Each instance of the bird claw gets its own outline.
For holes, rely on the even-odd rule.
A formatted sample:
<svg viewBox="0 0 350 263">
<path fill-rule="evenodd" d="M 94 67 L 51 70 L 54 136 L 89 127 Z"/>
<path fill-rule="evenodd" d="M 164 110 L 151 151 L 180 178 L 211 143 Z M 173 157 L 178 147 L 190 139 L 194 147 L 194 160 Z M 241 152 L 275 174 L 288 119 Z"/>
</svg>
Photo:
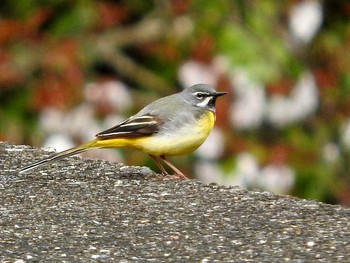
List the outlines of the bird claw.
<svg viewBox="0 0 350 263">
<path fill-rule="evenodd" d="M 162 172 L 162 174 L 155 177 L 153 178 L 156 180 L 183 180 L 190 179 L 185 176 L 186 175 L 180 174 L 172 174 L 174 175 L 167 174 L 163 174 Z"/>
</svg>

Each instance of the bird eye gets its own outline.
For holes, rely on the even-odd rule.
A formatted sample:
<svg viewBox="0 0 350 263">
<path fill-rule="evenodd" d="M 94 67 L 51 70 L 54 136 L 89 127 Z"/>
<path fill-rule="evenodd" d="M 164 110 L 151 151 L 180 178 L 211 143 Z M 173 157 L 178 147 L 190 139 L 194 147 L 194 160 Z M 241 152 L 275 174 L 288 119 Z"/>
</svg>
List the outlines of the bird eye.
<svg viewBox="0 0 350 263">
<path fill-rule="evenodd" d="M 196 94 L 196 95 L 198 99 L 202 99 L 203 97 L 203 93 L 199 92 Z"/>
</svg>

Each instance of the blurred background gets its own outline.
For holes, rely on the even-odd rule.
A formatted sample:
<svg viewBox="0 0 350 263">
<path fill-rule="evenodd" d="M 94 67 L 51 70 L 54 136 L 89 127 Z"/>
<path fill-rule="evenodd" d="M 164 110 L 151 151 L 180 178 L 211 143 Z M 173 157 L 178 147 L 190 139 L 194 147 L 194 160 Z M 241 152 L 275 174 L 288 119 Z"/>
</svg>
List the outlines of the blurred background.
<svg viewBox="0 0 350 263">
<path fill-rule="evenodd" d="M 2 0 L 0 6 L 0 140 L 42 147 L 52 147 L 59 151 L 93 139 L 96 133 L 114 125 L 157 98 L 177 92 L 195 83 L 206 83 L 230 94 L 218 100 L 216 127 L 204 145 L 193 154 L 171 159 L 185 173 L 206 183 L 215 182 L 222 185 L 238 185 L 250 189 L 258 189 L 350 206 L 350 2 L 339 0 L 295 0 L 273 1 L 245 0 L 156 0 L 152 1 L 132 0 L 107 1 L 77 0 Z M 146 154 L 130 150 L 98 150 L 87 153 L 88 157 L 103 158 L 113 162 L 123 162 L 130 165 L 147 165 L 158 171 Z"/>
</svg>

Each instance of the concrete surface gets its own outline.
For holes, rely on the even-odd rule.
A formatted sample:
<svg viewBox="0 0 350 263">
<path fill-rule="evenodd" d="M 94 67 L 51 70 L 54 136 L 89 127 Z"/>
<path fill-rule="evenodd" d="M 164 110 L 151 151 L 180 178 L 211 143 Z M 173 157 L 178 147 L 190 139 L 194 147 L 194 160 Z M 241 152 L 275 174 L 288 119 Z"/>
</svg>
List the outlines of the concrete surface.
<svg viewBox="0 0 350 263">
<path fill-rule="evenodd" d="M 329 205 L 314 201 L 302 200 L 288 196 L 278 196 L 267 192 L 249 191 L 236 187 L 223 187 L 215 185 L 205 185 L 193 180 L 159 180 L 148 168 L 130 167 L 98 160 L 82 159 L 78 157 L 69 158 L 36 171 L 21 176 L 16 172 L 16 168 L 47 156 L 48 152 L 23 146 L 18 146 L 0 142 L 0 262 L 7 262 L 202 262 L 350 262 L 350 208 Z"/>
</svg>

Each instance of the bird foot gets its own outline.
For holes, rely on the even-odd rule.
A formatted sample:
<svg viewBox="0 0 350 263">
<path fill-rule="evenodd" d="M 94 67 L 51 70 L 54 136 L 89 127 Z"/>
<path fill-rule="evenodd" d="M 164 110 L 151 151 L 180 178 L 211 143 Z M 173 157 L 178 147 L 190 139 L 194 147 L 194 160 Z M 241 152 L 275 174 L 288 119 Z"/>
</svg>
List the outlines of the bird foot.
<svg viewBox="0 0 350 263">
<path fill-rule="evenodd" d="M 188 178 L 183 174 L 177 174 L 169 175 L 169 174 L 165 176 L 164 179 L 165 180 L 183 180 L 190 179 Z"/>
<path fill-rule="evenodd" d="M 166 174 L 162 174 L 157 176 L 153 179 L 160 180 L 183 180 L 190 179 L 185 176 L 186 175 L 180 174 L 172 174 L 174 175 Z"/>
</svg>

